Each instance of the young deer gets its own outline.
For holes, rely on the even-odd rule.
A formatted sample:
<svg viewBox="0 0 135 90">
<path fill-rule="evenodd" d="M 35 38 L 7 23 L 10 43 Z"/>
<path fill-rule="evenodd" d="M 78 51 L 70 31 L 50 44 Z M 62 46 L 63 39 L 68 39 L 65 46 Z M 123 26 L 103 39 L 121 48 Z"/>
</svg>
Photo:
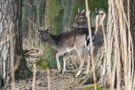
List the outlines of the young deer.
<svg viewBox="0 0 135 90">
<path fill-rule="evenodd" d="M 66 32 L 64 32 L 58 35 L 54 35 L 49 32 L 51 30 L 49 29 L 44 30 L 43 28 L 38 30 L 39 34 L 39 38 L 40 38 L 42 42 L 46 42 L 50 44 L 52 48 L 55 48 L 53 49 L 57 50 L 56 56 L 57 64 L 58 71 L 64 73 L 65 70 L 66 72 L 66 62 L 63 58 L 63 71 L 62 71 L 59 60 L 59 57 L 65 54 L 65 53 L 72 52 L 70 51 L 75 50 L 77 53 L 81 61 L 80 62 L 79 70 L 76 75 L 77 78 L 79 74 L 80 76 L 81 70 L 82 72 L 82 68 L 84 65 L 85 56 L 84 54 L 85 50 L 83 49 L 87 48 L 88 43 L 89 45 L 89 40 L 88 36 L 89 38 L 88 29 L 86 28 L 78 28 L 72 31 Z M 89 70 L 89 60 L 87 60 L 87 72 L 86 70 L 87 74 Z"/>
</svg>

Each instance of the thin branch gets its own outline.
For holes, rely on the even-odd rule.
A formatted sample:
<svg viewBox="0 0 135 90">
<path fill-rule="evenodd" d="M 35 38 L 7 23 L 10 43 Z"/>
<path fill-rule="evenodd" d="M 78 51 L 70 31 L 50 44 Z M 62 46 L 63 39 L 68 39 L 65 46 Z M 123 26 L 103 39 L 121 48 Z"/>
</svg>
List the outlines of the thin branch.
<svg viewBox="0 0 135 90">
<path fill-rule="evenodd" d="M 94 86 L 94 90 L 97 90 L 96 81 L 95 69 L 95 65 L 93 51 L 92 40 L 92 36 L 91 27 L 89 14 L 89 10 L 88 6 L 89 8 L 88 4 L 88 0 L 85 0 L 86 8 L 86 13 L 88 25 L 88 27 L 90 38 L 90 43 L 91 53 L 90 57 L 91 55 L 92 66 L 93 70 L 93 74 Z"/>
</svg>

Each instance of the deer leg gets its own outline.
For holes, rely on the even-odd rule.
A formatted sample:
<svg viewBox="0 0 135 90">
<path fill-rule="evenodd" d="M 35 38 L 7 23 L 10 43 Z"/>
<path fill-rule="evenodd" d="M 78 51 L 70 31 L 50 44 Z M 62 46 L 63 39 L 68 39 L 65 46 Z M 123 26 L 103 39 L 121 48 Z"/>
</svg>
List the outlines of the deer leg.
<svg viewBox="0 0 135 90">
<path fill-rule="evenodd" d="M 88 49 L 87 54 L 87 66 L 86 73 L 84 74 L 88 74 L 90 66 L 90 53 Z"/>
<path fill-rule="evenodd" d="M 88 74 L 90 66 L 90 55 L 88 59 L 87 57 L 87 66 L 86 73 L 84 74 Z"/>
<path fill-rule="evenodd" d="M 78 77 L 81 73 L 83 65 L 84 67 L 84 62 L 82 60 L 80 64 L 79 71 L 77 73 L 75 77 Z"/>
<path fill-rule="evenodd" d="M 63 58 L 63 69 L 62 73 L 63 75 L 66 70 L 66 60 L 67 59 Z"/>
<path fill-rule="evenodd" d="M 62 70 L 61 69 L 59 58 L 61 55 L 58 51 L 56 54 L 57 67 L 60 74 Z"/>
<path fill-rule="evenodd" d="M 85 57 L 83 53 L 83 50 L 79 50 L 81 51 L 77 51 L 77 53 L 80 59 L 80 63 L 79 70 L 76 75 L 75 77 L 78 77 L 81 73 L 82 69 L 84 65 L 84 61 Z"/>
</svg>

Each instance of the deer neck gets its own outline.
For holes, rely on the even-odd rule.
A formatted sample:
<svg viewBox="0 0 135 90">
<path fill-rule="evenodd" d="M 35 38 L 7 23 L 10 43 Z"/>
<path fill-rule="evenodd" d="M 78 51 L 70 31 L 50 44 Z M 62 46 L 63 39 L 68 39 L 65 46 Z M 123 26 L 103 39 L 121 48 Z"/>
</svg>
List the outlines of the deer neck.
<svg viewBox="0 0 135 90">
<path fill-rule="evenodd" d="M 57 49 L 57 45 L 58 41 L 57 40 L 58 36 L 51 34 L 50 33 L 50 37 L 47 42 L 49 43 L 52 48 Z"/>
</svg>

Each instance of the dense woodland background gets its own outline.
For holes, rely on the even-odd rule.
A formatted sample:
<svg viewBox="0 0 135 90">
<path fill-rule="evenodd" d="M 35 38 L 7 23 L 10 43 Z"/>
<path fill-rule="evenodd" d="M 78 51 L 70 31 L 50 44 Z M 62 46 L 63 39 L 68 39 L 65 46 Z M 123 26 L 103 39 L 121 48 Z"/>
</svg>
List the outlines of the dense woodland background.
<svg viewBox="0 0 135 90">
<path fill-rule="evenodd" d="M 40 88 L 42 85 L 35 86 L 33 77 L 37 74 L 36 83 L 40 81 L 40 77 L 44 78 L 42 83 L 46 83 L 43 89 L 60 90 L 91 90 L 96 88 L 100 90 L 117 88 L 119 90 L 123 89 L 126 90 L 135 90 L 135 74 L 134 70 L 135 66 L 134 58 L 135 54 L 135 42 L 134 44 L 135 38 L 135 0 L 108 0 L 93 0 L 89 0 L 89 7 L 90 11 L 91 25 L 95 27 L 95 19 L 98 14 L 101 9 L 106 13 L 106 17 L 103 24 L 99 28 L 99 34 L 103 33 L 102 30 L 105 30 L 105 38 L 103 35 L 102 38 L 104 39 L 104 43 L 100 45 L 95 46 L 96 50 L 96 54 L 94 56 L 96 77 L 97 77 L 96 83 L 93 82 L 93 68 L 90 69 L 90 73 L 79 78 L 74 78 L 73 76 L 74 72 L 73 71 L 78 68 L 77 63 L 79 62 L 70 62 L 67 68 L 72 71 L 72 73 L 68 73 L 66 77 L 57 75 L 55 53 L 57 52 L 47 44 L 42 44 L 38 37 L 37 31 L 40 26 L 46 28 L 51 27 L 53 31 L 52 32 L 53 34 L 57 34 L 68 31 L 73 30 L 73 24 L 76 16 L 78 12 L 78 7 L 80 10 L 86 9 L 85 0 L 0 0 L 0 90 L 11 90 L 9 89 L 15 90 L 15 88 L 18 90 L 22 90 L 26 89 L 27 85 L 24 85 L 24 88 L 20 88 L 23 87 L 22 80 L 28 81 L 27 80 L 31 79 L 30 83 L 27 90 L 33 89 L 34 90 L 43 90 Z M 77 57 L 74 51 L 73 53 L 66 55 L 67 59 L 71 59 L 71 61 L 75 60 L 76 61 Z M 49 77 L 51 80 L 57 78 L 57 82 L 54 81 L 47 81 Z M 41 71 L 42 69 L 44 74 L 40 76 Z M 36 71 L 36 65 L 38 74 L 33 73 Z M 99 38 L 100 38 L 97 33 L 97 42 Z M 73 66 L 70 65 L 75 65 L 75 69 Z M 68 77 L 70 79 L 64 79 Z M 63 79 L 64 81 L 60 83 Z M 48 82 L 53 82 L 52 84 Z M 93 87 L 96 85 L 98 87 Z"/>
</svg>

